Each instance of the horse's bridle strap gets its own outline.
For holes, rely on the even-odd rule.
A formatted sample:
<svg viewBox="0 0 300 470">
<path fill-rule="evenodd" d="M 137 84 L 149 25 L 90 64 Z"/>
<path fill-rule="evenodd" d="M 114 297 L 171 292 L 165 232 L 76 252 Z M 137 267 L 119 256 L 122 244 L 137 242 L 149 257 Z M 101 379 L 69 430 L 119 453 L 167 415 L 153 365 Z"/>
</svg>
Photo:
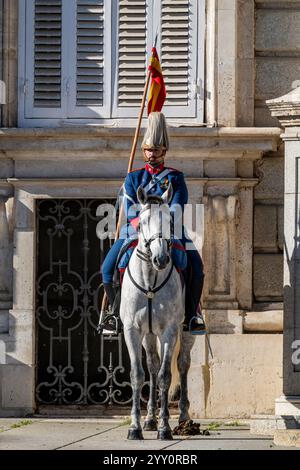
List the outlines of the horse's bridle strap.
<svg viewBox="0 0 300 470">
<path fill-rule="evenodd" d="M 154 294 L 160 290 L 168 281 L 169 280 L 173 270 L 173 264 L 172 262 L 171 267 L 167 276 L 161 284 L 155 288 L 151 289 L 145 289 L 136 282 L 131 273 L 129 265 L 129 263 L 127 268 L 130 279 L 135 286 L 136 287 L 148 297 L 151 298 L 153 298 Z"/>
<path fill-rule="evenodd" d="M 129 263 L 127 268 L 129 277 L 131 281 L 137 289 L 138 289 L 145 294 L 148 300 L 148 317 L 149 333 L 153 333 L 152 330 L 152 300 L 154 296 L 154 294 L 160 290 L 168 281 L 170 278 L 173 271 L 173 262 L 167 276 L 161 284 L 155 288 L 147 290 L 145 289 L 136 282 L 131 273 L 129 266 Z"/>
</svg>

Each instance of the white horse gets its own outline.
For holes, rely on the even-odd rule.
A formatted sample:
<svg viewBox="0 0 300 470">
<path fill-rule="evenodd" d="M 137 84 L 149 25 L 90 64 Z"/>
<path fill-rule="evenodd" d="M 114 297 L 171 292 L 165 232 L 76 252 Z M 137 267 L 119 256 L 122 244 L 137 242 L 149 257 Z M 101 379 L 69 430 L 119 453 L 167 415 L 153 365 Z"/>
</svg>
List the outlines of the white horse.
<svg viewBox="0 0 300 470">
<path fill-rule="evenodd" d="M 184 319 L 185 295 L 181 282 L 180 276 L 173 265 L 171 253 L 171 237 L 170 233 L 171 219 L 170 209 L 168 205 L 172 197 L 172 186 L 170 185 L 161 198 L 156 196 L 147 196 L 142 187 L 138 189 L 137 194 L 138 200 L 141 205 L 138 243 L 133 253 L 123 279 L 120 310 L 120 314 L 124 327 L 124 334 L 131 362 L 131 383 L 133 394 L 133 399 L 131 415 L 132 422 L 128 432 L 128 439 L 143 439 L 141 424 L 141 413 L 140 404 L 141 388 L 144 382 L 145 376 L 142 364 L 142 344 L 146 351 L 147 362 L 150 378 L 150 392 L 144 428 L 145 431 L 158 430 L 157 439 L 173 439 L 169 421 L 168 398 L 171 381 L 171 363 L 177 340 L 181 339 L 177 363 L 180 380 L 179 423 L 189 419 L 189 404 L 187 390 L 187 375 L 190 364 L 190 352 L 195 340 L 194 336 L 187 332 L 182 332 L 182 323 Z M 156 415 L 157 409 L 157 398 L 156 393 L 157 383 L 159 387 L 161 407 L 158 424 Z M 157 350 L 157 337 L 160 343 L 160 356 Z"/>
</svg>

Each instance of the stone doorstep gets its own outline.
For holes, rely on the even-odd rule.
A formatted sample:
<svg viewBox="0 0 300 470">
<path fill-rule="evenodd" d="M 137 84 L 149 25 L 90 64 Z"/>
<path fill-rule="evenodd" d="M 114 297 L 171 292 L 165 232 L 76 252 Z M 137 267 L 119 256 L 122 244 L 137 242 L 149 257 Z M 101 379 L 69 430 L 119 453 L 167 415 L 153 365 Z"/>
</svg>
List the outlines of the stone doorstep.
<svg viewBox="0 0 300 470">
<path fill-rule="evenodd" d="M 274 434 L 274 444 L 278 446 L 280 446 L 295 447 L 300 448 L 300 429 L 294 429 L 292 430 L 276 430 Z"/>
<path fill-rule="evenodd" d="M 300 430 L 300 422 L 293 416 L 266 415 L 252 415 L 250 423 L 250 434 L 274 436 L 277 431 L 281 431 L 283 432 Z"/>
</svg>

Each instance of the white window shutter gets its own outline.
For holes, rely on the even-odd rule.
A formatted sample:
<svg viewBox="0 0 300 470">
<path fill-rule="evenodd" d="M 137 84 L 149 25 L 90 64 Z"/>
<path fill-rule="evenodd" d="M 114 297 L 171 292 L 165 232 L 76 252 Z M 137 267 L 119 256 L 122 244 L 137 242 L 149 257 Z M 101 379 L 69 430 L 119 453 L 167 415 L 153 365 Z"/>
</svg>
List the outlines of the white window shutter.
<svg viewBox="0 0 300 470">
<path fill-rule="evenodd" d="M 52 117 L 60 117 L 63 111 L 62 80 L 62 0 L 27 0 L 26 7 L 26 49 L 25 76 L 23 85 L 23 89 L 25 102 L 25 117 L 33 118 Z"/>
<path fill-rule="evenodd" d="M 197 106 L 195 90 L 195 85 L 198 79 L 197 60 L 198 33 L 197 28 L 197 0 L 161 0 L 161 13 L 160 56 L 160 60 L 166 87 L 167 95 L 163 110 L 167 117 L 180 117 L 197 118 Z"/>
<path fill-rule="evenodd" d="M 159 31 L 157 47 L 166 85 L 167 97 L 163 110 L 167 117 L 180 122 L 201 122 L 203 118 L 203 108 L 204 32 L 205 0 L 20 0 L 20 15 L 19 108 L 20 122 L 50 125 L 81 122 L 106 122 L 110 119 L 118 119 L 123 123 L 124 119 L 137 117 L 141 103 L 150 55 L 155 33 Z"/>
<path fill-rule="evenodd" d="M 110 117 L 110 108 L 111 82 L 110 73 L 111 65 L 110 20 L 110 6 L 111 2 L 108 0 L 67 0 L 69 11 L 71 28 L 69 33 L 71 46 L 68 51 L 68 117 L 73 117 L 77 118 L 84 117 L 97 118 Z"/>
<path fill-rule="evenodd" d="M 113 116 L 120 117 L 128 117 L 136 115 L 136 109 L 139 109 L 144 88 L 147 65 L 146 61 L 147 45 L 147 11 L 149 11 L 147 0 L 118 0 L 118 8 L 114 12 L 114 16 L 117 20 L 116 44 L 115 47 L 116 52 L 115 56 L 116 60 L 116 78 L 114 108 Z"/>
<path fill-rule="evenodd" d="M 163 110 L 167 117 L 197 119 L 203 120 L 202 106 L 196 93 L 200 72 L 199 48 L 200 43 L 198 25 L 200 11 L 204 16 L 203 0 L 119 0 L 116 62 L 117 62 L 115 97 L 113 117 L 136 117 L 141 103 L 149 58 L 156 32 L 159 31 L 157 47 L 167 91 L 167 97 Z M 143 21 L 146 15 L 146 23 Z"/>
</svg>

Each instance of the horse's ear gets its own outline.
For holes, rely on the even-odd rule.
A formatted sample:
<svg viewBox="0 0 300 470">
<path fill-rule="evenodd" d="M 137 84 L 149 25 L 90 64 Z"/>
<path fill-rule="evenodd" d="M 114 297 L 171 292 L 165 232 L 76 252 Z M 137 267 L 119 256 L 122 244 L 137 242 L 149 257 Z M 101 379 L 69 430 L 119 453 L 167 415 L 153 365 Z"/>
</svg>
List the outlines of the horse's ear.
<svg viewBox="0 0 300 470">
<path fill-rule="evenodd" d="M 164 203 L 169 204 L 172 199 L 173 193 L 173 188 L 171 183 L 169 183 L 167 190 L 163 193 L 162 198 L 164 202 Z"/>
<path fill-rule="evenodd" d="M 144 205 L 146 203 L 147 195 L 143 187 L 141 186 L 139 186 L 137 190 L 137 196 L 138 202 L 142 205 Z"/>
</svg>

